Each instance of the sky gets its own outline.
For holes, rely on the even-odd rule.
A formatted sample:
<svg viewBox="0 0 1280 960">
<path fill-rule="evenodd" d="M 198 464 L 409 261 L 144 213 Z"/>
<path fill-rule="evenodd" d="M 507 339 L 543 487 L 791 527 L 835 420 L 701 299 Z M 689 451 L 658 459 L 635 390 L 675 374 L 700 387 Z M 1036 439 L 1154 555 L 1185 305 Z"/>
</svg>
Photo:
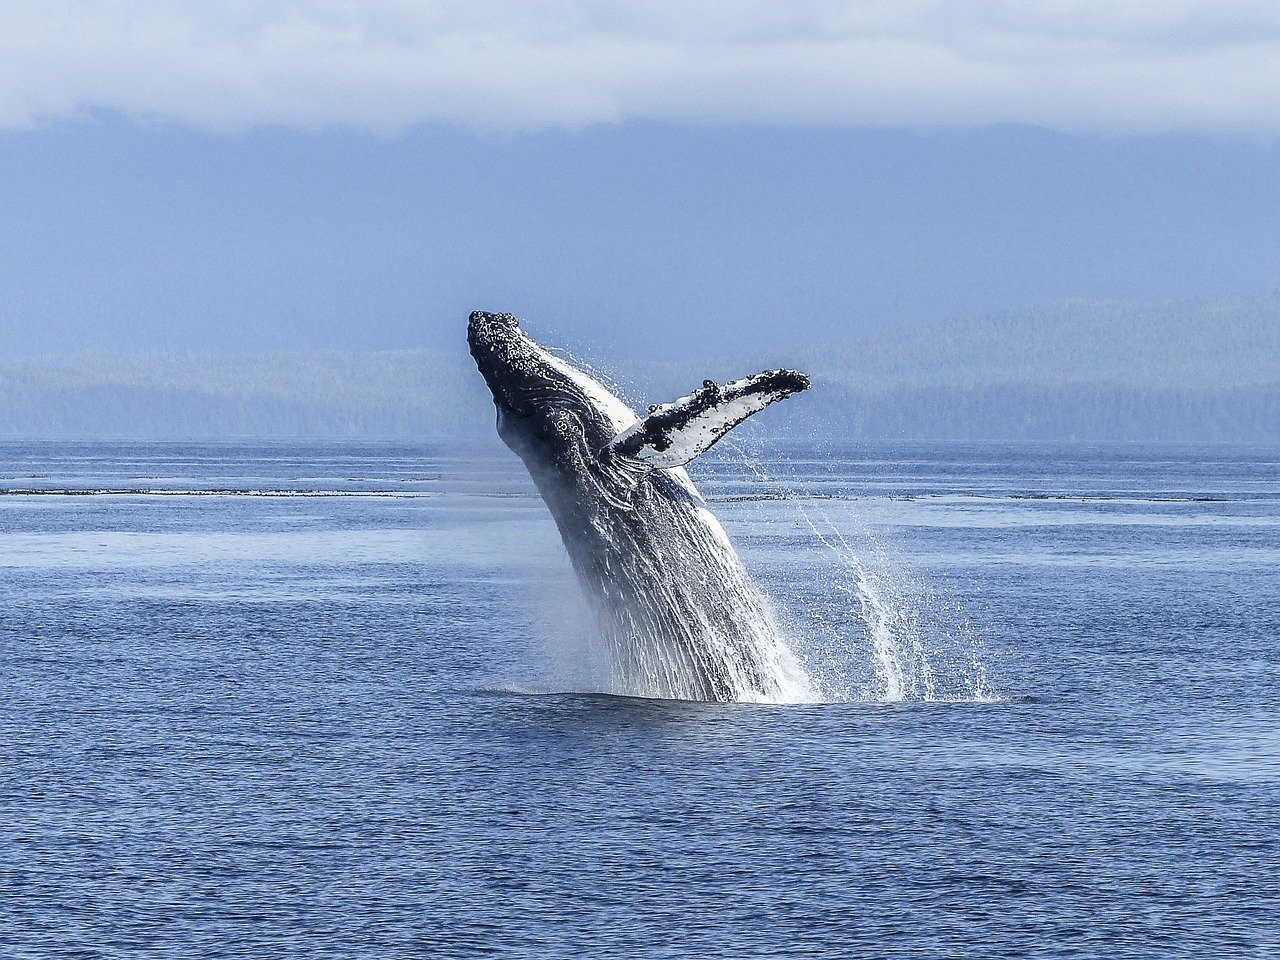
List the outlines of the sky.
<svg viewBox="0 0 1280 960">
<path fill-rule="evenodd" d="M 458 122 L 502 128 L 572 127 L 637 118 L 714 122 L 965 124 L 1020 123 L 1086 130 L 1228 130 L 1273 133 L 1280 127 L 1280 8 L 1271 0 L 809 0 L 350 0 L 45 0 L 0 2 L 1 122 L 11 127 L 78 115 L 96 105 L 136 118 L 169 119 L 229 131 L 267 123 L 315 129 L 338 123 L 389 133 L 420 122 Z"/>
<path fill-rule="evenodd" d="M 1072 299 L 1157 299 L 1247 296 L 1280 288 L 1280 7 L 1270 2 L 742 2 L 728 3 L 498 2 L 0 2 L 0 359 L 101 352 L 454 348 L 470 308 L 512 310 L 549 336 L 586 349 L 666 359 L 833 338 L 850 340 L 874 326 Z"/>
</svg>

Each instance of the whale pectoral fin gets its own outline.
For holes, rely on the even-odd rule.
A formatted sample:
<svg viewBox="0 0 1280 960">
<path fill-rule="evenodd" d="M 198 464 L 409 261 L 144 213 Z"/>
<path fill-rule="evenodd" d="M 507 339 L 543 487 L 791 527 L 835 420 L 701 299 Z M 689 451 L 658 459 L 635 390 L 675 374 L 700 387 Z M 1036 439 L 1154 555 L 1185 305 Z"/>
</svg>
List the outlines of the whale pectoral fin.
<svg viewBox="0 0 1280 960">
<path fill-rule="evenodd" d="M 611 443 L 612 452 L 622 457 L 641 462 L 653 468 L 671 468 L 686 464 L 718 442 L 729 430 L 766 406 L 810 386 L 810 377 L 793 370 L 779 369 L 765 372 L 721 385 L 709 380 L 691 394 L 671 403 L 650 408 L 650 415 L 617 436 Z"/>
</svg>

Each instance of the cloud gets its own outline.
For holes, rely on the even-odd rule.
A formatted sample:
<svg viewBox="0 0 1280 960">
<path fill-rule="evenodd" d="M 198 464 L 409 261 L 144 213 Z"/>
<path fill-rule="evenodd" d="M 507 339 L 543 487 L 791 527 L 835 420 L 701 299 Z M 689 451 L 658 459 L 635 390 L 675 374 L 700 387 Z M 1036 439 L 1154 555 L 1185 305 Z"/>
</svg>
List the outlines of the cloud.
<svg viewBox="0 0 1280 960">
<path fill-rule="evenodd" d="M 46 0 L 40 3 L 0 0 L 0 128 L 32 126 L 104 110 L 143 120 L 169 120 L 220 130 L 272 125 L 311 128 L 346 125 L 389 133 L 421 122 L 452 122 L 494 128 L 566 127 L 636 118 L 854 124 L 959 125 L 1022 122 L 1057 128 L 1117 131 L 1216 130 L 1269 134 L 1280 132 L 1280 6 L 1269 0 L 867 0 L 856 2 L 752 0 L 440 0 Z"/>
</svg>

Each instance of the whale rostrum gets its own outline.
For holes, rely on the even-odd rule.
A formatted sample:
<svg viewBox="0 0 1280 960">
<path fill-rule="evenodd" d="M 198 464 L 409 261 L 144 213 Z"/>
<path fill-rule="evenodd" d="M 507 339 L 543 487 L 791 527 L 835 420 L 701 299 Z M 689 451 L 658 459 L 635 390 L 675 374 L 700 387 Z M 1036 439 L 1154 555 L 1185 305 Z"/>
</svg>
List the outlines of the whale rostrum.
<svg viewBox="0 0 1280 960">
<path fill-rule="evenodd" d="M 683 468 L 741 422 L 772 403 L 810 387 L 809 377 L 789 369 L 770 370 L 721 385 L 709 380 L 685 398 L 652 407 L 644 419 L 592 376 L 530 339 L 513 315 L 473 312 L 467 336 L 472 354 L 494 397 L 499 435 L 524 463 L 554 519 L 573 568 L 610 647 L 615 692 L 680 699 L 777 701 L 809 698 L 809 678 L 782 637 L 768 603 L 749 577 L 730 541 Z"/>
</svg>

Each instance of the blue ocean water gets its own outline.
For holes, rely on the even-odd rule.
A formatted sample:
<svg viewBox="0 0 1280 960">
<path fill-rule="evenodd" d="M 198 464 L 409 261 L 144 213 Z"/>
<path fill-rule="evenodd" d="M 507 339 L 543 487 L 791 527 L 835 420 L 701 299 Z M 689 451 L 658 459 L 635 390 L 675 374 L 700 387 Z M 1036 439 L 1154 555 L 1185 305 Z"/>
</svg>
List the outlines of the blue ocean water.
<svg viewBox="0 0 1280 960">
<path fill-rule="evenodd" d="M 743 705 L 647 701 L 603 693 L 591 633 L 551 522 L 518 464 L 496 446 L 479 450 L 384 444 L 0 444 L 0 957 L 1280 957 L 1280 449 L 899 445 L 723 451 L 694 474 L 828 695 L 812 705 Z"/>
</svg>

